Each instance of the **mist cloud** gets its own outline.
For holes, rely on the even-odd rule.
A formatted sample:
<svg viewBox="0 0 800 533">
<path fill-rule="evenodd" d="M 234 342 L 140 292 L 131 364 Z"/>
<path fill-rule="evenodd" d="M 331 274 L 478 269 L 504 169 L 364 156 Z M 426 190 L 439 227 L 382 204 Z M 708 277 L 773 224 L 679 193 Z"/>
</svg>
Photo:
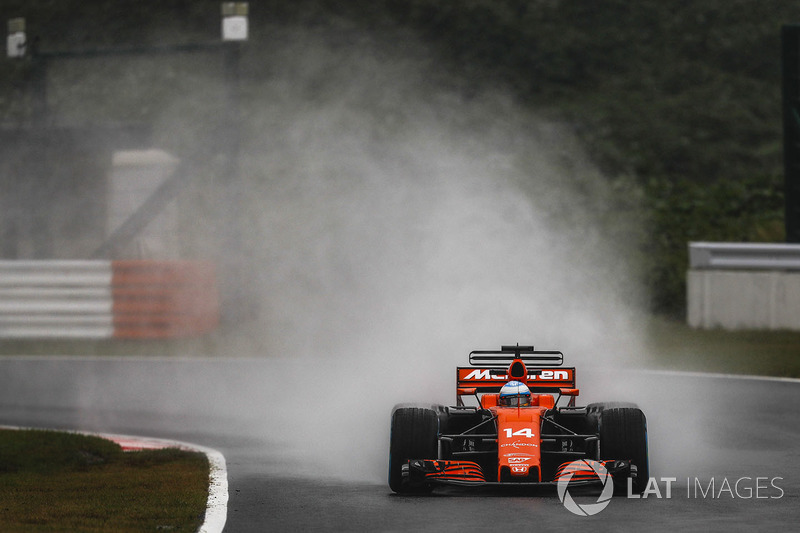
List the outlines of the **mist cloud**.
<svg viewBox="0 0 800 533">
<path fill-rule="evenodd" d="M 594 216 L 608 197 L 602 175 L 586 159 L 568 129 L 539 119 L 501 90 L 465 93 L 459 83 L 447 83 L 423 48 L 383 49 L 367 38 L 345 46 L 330 46 L 322 39 L 296 34 L 287 39 L 260 86 L 250 95 L 242 169 L 247 181 L 247 251 L 256 283 L 246 291 L 257 295 L 261 316 L 225 349 L 232 354 L 276 357 L 296 361 L 296 370 L 269 381 L 267 396 L 291 399 L 294 389 L 310 387 L 322 404 L 318 410 L 297 406 L 264 416 L 264 437 L 282 439 L 293 453 L 318 459 L 332 474 L 377 480 L 384 476 L 390 406 L 404 401 L 453 403 L 453 371 L 471 349 L 489 349 L 516 342 L 565 351 L 570 364 L 610 365 L 642 353 L 629 296 L 634 291 L 629 268 Z M 319 450 L 317 434 L 325 434 L 325 449 Z"/>
</svg>

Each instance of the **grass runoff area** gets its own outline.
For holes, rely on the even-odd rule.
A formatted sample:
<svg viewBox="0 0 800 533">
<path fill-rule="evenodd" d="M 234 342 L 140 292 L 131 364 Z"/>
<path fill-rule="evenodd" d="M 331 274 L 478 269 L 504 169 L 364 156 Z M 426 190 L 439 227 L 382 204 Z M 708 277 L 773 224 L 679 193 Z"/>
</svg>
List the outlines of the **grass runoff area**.
<svg viewBox="0 0 800 533">
<path fill-rule="evenodd" d="M 209 465 L 204 453 L 167 449 L 125 452 L 115 443 L 99 437 L 44 430 L 0 430 L 0 531 L 62 531 L 81 532 L 104 531 L 124 532 L 147 531 L 195 532 L 203 521 L 207 500 Z"/>
<path fill-rule="evenodd" d="M 652 361 L 658 368 L 674 370 L 800 378 L 800 331 L 756 331 L 752 330 L 734 331 L 693 329 L 684 324 L 665 320 L 653 320 L 647 328 L 648 349 L 652 356 Z"/>
</svg>

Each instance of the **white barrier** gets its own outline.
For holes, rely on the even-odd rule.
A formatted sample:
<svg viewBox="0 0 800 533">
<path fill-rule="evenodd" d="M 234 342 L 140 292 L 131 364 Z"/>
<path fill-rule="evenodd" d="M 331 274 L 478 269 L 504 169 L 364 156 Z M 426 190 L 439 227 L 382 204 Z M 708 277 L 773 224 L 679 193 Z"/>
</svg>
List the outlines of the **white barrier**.
<svg viewBox="0 0 800 533">
<path fill-rule="evenodd" d="M 705 329 L 720 328 L 732 330 L 741 329 L 800 330 L 800 245 L 783 244 L 713 243 L 689 243 L 690 269 L 687 274 L 687 320 L 690 326 Z"/>
<path fill-rule="evenodd" d="M 800 271 L 800 245 L 781 243 L 722 243 L 694 242 L 689 244 L 690 269 L 741 270 L 785 270 Z"/>
</svg>

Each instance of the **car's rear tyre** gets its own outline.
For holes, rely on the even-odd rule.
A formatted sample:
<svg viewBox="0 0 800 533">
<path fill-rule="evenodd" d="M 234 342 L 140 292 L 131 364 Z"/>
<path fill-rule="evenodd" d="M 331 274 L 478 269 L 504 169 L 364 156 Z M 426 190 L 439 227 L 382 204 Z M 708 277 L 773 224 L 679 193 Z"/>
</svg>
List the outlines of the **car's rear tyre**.
<svg viewBox="0 0 800 533">
<path fill-rule="evenodd" d="M 431 490 L 431 486 L 411 486 L 404 482 L 402 476 L 402 466 L 410 459 L 438 459 L 438 420 L 436 412 L 430 408 L 397 408 L 392 414 L 390 444 L 389 471 L 389 485 L 392 491 L 399 493 L 414 493 L 427 492 Z"/>
<path fill-rule="evenodd" d="M 602 459 L 630 460 L 637 468 L 637 475 L 632 482 L 632 493 L 641 494 L 646 487 L 649 479 L 649 465 L 646 416 L 639 408 L 622 407 L 620 408 L 604 408 L 599 417 L 600 455 Z"/>
</svg>

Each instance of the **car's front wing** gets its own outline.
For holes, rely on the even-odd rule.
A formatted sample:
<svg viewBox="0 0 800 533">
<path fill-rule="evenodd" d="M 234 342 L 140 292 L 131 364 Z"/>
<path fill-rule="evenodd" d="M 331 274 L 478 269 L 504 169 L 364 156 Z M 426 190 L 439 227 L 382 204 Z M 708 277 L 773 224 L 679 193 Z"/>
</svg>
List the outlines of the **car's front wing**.
<svg viewBox="0 0 800 533">
<path fill-rule="evenodd" d="M 572 486 L 602 485 L 607 481 L 601 477 L 603 468 L 616 481 L 635 475 L 635 469 L 628 460 L 610 460 L 599 462 L 575 461 L 561 465 L 557 471 L 554 479 L 545 481 L 530 481 L 522 479 L 518 481 L 487 481 L 480 466 L 476 462 L 466 461 L 434 460 L 409 460 L 402 468 L 402 475 L 406 482 L 413 486 L 436 485 L 448 485 L 469 487 L 488 486 L 524 486 L 528 487 L 543 486 L 555 486 L 562 478 Z M 597 465 L 602 465 L 600 470 Z"/>
</svg>

